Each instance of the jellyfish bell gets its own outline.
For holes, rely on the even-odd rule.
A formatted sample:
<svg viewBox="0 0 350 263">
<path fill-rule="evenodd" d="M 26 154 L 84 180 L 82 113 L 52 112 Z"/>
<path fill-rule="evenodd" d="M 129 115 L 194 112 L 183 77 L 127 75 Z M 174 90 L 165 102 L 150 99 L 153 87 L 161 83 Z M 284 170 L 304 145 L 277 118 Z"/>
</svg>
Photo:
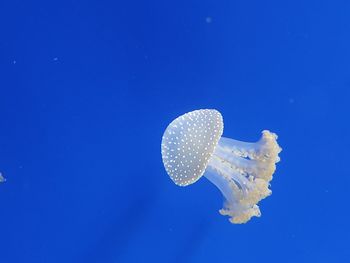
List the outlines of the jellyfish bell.
<svg viewBox="0 0 350 263">
<path fill-rule="evenodd" d="M 172 181 L 179 186 L 187 186 L 194 183 L 203 176 L 213 183 L 222 193 L 225 199 L 224 206 L 219 212 L 230 217 L 230 223 L 245 223 L 252 217 L 261 215 L 257 202 L 270 195 L 269 183 L 275 170 L 275 165 L 279 160 L 278 154 L 282 150 L 277 143 L 277 135 L 266 130 L 262 132 L 262 138 L 257 143 L 248 143 L 222 137 L 224 125 L 222 115 L 216 109 L 204 109 L 189 112 L 173 120 L 166 129 L 162 138 L 161 149 L 164 166 Z"/>
<path fill-rule="evenodd" d="M 209 161 L 222 134 L 223 130 L 223 122 L 221 114 L 215 110 L 197 110 L 183 115 L 174 120 L 167 128 L 162 139 L 162 156 L 164 165 L 167 172 L 174 183 L 180 186 L 187 186 L 197 181 L 204 173 Z"/>
</svg>

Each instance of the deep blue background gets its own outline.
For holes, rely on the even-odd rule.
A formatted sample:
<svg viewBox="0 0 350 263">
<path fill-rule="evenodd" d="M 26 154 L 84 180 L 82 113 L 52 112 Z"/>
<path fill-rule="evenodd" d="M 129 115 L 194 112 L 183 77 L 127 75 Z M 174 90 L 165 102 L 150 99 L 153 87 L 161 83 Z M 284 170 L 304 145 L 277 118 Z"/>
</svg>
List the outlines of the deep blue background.
<svg viewBox="0 0 350 263">
<path fill-rule="evenodd" d="M 350 127 L 350 1 L 248 1 L 244 0 L 110 1 L 29 1 L 0 1 L 0 170 L 8 180 L 0 186 L 0 263 L 111 262 L 348 262 L 350 255 L 349 169 Z M 225 122 L 224 136 L 246 141 L 257 141 L 263 128 L 277 133 L 283 150 L 272 185 L 273 195 L 261 202 L 262 217 L 253 219 L 245 225 L 232 225 L 216 211 L 222 207 L 222 197 L 216 188 L 204 179 L 189 187 L 181 188 L 174 185 L 163 168 L 160 152 L 161 135 L 169 122 L 183 113 L 199 108 L 216 108 L 222 112 Z"/>
</svg>

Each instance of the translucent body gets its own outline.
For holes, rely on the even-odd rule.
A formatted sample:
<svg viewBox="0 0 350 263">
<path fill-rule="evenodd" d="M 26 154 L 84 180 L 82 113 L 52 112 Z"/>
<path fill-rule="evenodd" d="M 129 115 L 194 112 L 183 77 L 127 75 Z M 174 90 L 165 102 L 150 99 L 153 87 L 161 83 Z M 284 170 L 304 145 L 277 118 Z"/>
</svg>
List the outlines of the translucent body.
<svg viewBox="0 0 350 263">
<path fill-rule="evenodd" d="M 269 183 L 275 170 L 275 163 L 279 161 L 278 154 L 281 150 L 276 141 L 277 137 L 275 134 L 268 131 L 263 131 L 263 137 L 256 143 L 247 143 L 222 137 L 219 141 L 215 150 L 209 162 L 204 176 L 220 189 L 225 198 L 224 206 L 220 211 L 221 214 L 230 216 L 230 222 L 235 223 L 245 223 L 253 216 L 259 217 L 261 214 L 257 203 L 264 198 L 270 195 Z"/>
</svg>

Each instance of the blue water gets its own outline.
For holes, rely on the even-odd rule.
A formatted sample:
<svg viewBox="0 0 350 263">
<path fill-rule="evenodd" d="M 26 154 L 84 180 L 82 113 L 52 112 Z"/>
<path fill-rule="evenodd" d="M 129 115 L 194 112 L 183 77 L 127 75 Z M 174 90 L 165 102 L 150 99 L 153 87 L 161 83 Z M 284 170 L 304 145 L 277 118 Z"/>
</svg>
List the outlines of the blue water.
<svg viewBox="0 0 350 263">
<path fill-rule="evenodd" d="M 350 97 L 350 1 L 236 1 L 230 0 L 180 1 L 83 1 L 79 0 L 45 1 L 0 1 L 0 171 L 7 181 L 0 184 L 0 263 L 14 263 L 167 262 L 348 262 L 350 255 L 349 169 Z M 193 185 L 183 188 L 177 186 L 170 180 L 163 167 L 160 151 L 161 136 L 169 122 L 183 113 L 202 108 L 216 108 L 223 114 L 225 123 L 224 136 L 245 141 L 257 141 L 265 128 L 277 133 L 283 149 L 271 187 L 274 194 L 261 202 L 262 217 L 253 219 L 244 225 L 233 225 L 217 212 L 222 206 L 222 197 L 218 190 L 204 178 Z"/>
</svg>

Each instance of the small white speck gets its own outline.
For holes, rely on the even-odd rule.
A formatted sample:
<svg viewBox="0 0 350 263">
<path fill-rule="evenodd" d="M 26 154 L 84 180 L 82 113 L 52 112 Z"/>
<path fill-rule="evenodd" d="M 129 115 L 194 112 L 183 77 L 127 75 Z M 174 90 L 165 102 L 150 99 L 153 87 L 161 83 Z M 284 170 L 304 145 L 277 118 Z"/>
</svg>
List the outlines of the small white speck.
<svg viewBox="0 0 350 263">
<path fill-rule="evenodd" d="M 18 62 L 15 60 L 13 60 L 13 64 L 16 64 Z"/>
<path fill-rule="evenodd" d="M 212 23 L 212 17 L 208 16 L 208 18 L 207 16 L 205 20 L 207 21 L 205 22 L 209 24 Z"/>
<path fill-rule="evenodd" d="M 53 60 L 54 61 L 58 61 L 58 57 L 54 57 Z"/>
</svg>

